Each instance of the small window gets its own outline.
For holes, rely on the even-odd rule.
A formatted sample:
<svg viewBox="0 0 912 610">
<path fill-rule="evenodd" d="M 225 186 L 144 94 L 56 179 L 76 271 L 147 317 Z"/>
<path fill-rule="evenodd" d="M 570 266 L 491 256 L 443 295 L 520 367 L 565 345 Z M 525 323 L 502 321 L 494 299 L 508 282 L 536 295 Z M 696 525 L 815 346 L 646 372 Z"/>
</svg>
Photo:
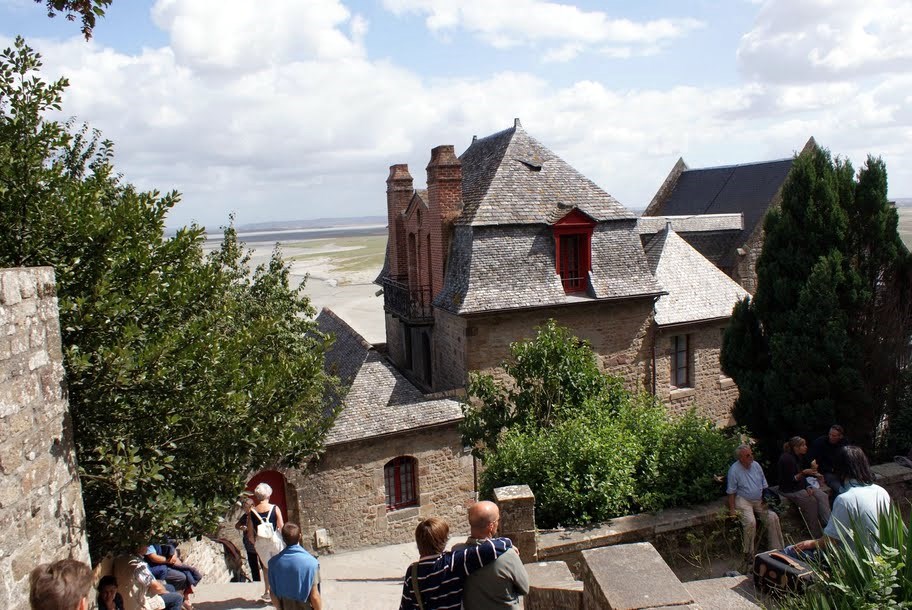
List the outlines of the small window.
<svg viewBox="0 0 912 610">
<path fill-rule="evenodd" d="M 692 362 L 689 335 L 679 335 L 672 337 L 672 350 L 671 369 L 672 385 L 678 388 L 689 387 L 693 387 Z"/>
<path fill-rule="evenodd" d="M 416 475 L 417 471 L 417 460 L 412 457 L 397 457 L 386 464 L 384 468 L 384 474 L 386 493 L 386 504 L 388 510 L 394 510 L 418 504 L 416 491 L 417 487 Z"/>
</svg>

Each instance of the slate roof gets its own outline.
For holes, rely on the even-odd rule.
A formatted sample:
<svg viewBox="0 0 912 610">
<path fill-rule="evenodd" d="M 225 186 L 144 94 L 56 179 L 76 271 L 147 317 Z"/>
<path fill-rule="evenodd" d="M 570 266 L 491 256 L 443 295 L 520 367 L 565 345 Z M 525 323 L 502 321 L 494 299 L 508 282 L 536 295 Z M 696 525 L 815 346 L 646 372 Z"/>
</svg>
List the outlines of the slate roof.
<svg viewBox="0 0 912 610">
<path fill-rule="evenodd" d="M 326 355 L 326 370 L 338 376 L 348 388 L 344 397 L 344 405 L 325 440 L 327 446 L 458 421 L 462 419 L 461 402 L 448 398 L 428 399 L 395 369 L 390 362 L 346 323 L 329 309 L 324 308 L 316 319 L 320 330 L 335 335 L 335 342 Z"/>
<path fill-rule="evenodd" d="M 744 243 L 764 217 L 774 197 L 784 182 L 793 163 L 793 158 L 746 164 L 683 170 L 673 188 L 656 210 L 661 215 L 686 216 L 706 214 L 720 214 L 743 213 L 743 229 L 740 235 L 731 242 L 736 245 Z M 726 268 L 734 263 L 735 250 L 732 246 L 718 263 Z"/>
<path fill-rule="evenodd" d="M 728 231 L 732 230 L 741 231 L 743 227 L 743 217 L 741 213 L 731 214 L 709 214 L 693 216 L 642 216 L 637 219 L 637 231 L 641 234 L 653 234 L 663 231 L 670 222 L 673 230 L 678 233 L 689 232 Z"/>
<path fill-rule="evenodd" d="M 526 133 L 517 119 L 513 128 L 474 141 L 461 157 L 463 177 L 463 210 L 457 219 L 452 238 L 443 287 L 434 302 L 435 306 L 457 314 L 561 305 L 598 299 L 634 298 L 660 294 L 662 289 L 649 271 L 636 230 L 636 216 L 604 191 Z M 574 209 L 578 209 L 596 221 L 591 244 L 592 269 L 586 294 L 566 295 L 555 269 L 554 240 L 551 225 Z"/>
<path fill-rule="evenodd" d="M 560 305 L 604 299 L 630 298 L 660 294 L 663 290 L 650 272 L 635 227 L 635 219 L 625 221 L 603 222 L 595 227 L 592 238 L 592 267 L 589 290 L 585 294 L 566 295 L 555 269 L 552 229 L 546 225 L 478 226 L 459 226 L 455 228 L 443 287 L 433 305 L 457 314 Z"/>
<path fill-rule="evenodd" d="M 730 317 L 734 305 L 749 294 L 743 288 L 710 262 L 673 230 L 667 230 L 653 236 L 645 246 L 647 259 L 657 279 L 668 293 L 659 298 L 655 306 L 655 322 L 660 326 L 695 322 Z"/>
<path fill-rule="evenodd" d="M 527 224 L 538 223 L 551 224 L 576 207 L 597 221 L 635 218 L 634 214 L 603 190 L 525 132 L 517 118 L 514 127 L 474 141 L 460 157 L 463 175 L 463 210 L 455 223 L 477 226 L 484 225 Z"/>
</svg>

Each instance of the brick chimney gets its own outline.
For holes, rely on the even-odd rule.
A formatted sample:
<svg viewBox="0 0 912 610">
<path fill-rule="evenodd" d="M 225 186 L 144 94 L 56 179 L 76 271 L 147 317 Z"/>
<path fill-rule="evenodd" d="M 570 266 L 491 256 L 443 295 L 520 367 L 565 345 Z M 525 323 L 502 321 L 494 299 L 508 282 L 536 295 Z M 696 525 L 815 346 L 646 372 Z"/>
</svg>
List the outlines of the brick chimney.
<svg viewBox="0 0 912 610">
<path fill-rule="evenodd" d="M 430 162 L 427 167 L 428 205 L 430 226 L 428 227 L 431 243 L 430 247 L 431 279 L 434 297 L 442 287 L 453 223 L 462 210 L 462 170 L 460 160 L 456 157 L 453 145 L 441 145 L 432 149 Z"/>
<path fill-rule="evenodd" d="M 394 280 L 401 281 L 407 274 L 407 247 L 405 229 L 402 218 L 402 214 L 406 209 L 414 193 L 413 184 L 413 179 L 409 172 L 407 164 L 395 164 L 390 167 L 390 171 L 387 182 L 389 274 Z"/>
</svg>

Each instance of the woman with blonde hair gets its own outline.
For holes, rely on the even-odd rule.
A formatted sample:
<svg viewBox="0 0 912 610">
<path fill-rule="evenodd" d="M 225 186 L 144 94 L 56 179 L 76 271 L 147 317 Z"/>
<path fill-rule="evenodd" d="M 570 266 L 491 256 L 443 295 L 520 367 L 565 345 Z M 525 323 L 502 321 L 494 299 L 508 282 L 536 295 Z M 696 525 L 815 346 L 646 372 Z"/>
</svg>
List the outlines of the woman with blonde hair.
<svg viewBox="0 0 912 610">
<path fill-rule="evenodd" d="M 806 440 L 799 436 L 794 436 L 784 444 L 783 453 L 778 462 L 779 486 L 779 493 L 797 505 L 812 537 L 819 538 L 830 517 L 829 497 L 815 483 L 815 478 L 819 476 L 815 462 L 811 468 L 801 469 L 801 460 L 808 450 L 808 446 Z"/>
<path fill-rule="evenodd" d="M 272 492 L 272 487 L 265 483 L 260 483 L 254 490 L 255 505 L 248 514 L 248 521 L 246 533 L 247 538 L 255 547 L 260 563 L 265 589 L 261 601 L 271 603 L 270 589 L 268 575 L 268 560 L 283 549 L 284 544 L 278 534 L 284 525 L 284 519 L 280 508 L 269 502 Z"/>
</svg>

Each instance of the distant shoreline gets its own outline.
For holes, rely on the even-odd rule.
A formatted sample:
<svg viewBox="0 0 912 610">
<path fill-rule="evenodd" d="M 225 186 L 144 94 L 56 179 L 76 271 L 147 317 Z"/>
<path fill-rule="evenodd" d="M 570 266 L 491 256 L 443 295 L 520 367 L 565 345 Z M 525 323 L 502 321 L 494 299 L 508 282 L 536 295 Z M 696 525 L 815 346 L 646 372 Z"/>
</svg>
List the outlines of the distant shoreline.
<svg viewBox="0 0 912 610">
<path fill-rule="evenodd" d="M 370 224 L 368 225 L 354 225 L 318 228 L 282 229 L 271 230 L 241 231 L 237 233 L 239 240 L 248 243 L 287 243 L 324 238 L 381 235 L 387 235 L 387 224 Z M 222 240 L 223 233 L 206 233 L 207 245 Z"/>
</svg>

